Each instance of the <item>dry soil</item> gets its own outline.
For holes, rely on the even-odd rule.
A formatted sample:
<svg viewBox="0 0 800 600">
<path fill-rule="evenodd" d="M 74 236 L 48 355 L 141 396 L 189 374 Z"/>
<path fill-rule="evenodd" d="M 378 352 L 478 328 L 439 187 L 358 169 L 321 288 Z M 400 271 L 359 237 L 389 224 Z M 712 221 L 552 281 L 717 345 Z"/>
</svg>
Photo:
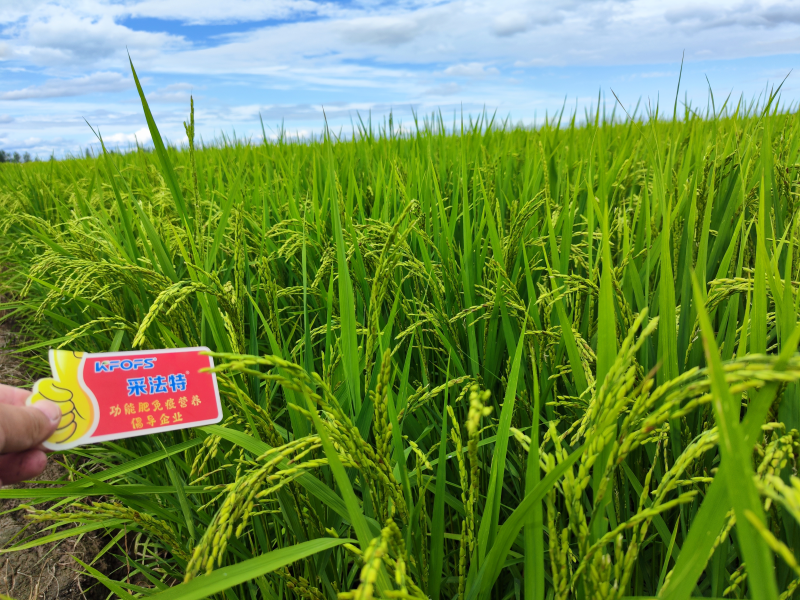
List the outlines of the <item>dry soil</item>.
<svg viewBox="0 0 800 600">
<path fill-rule="evenodd" d="M 80 575 L 82 569 L 73 557 L 77 557 L 87 563 L 92 561 L 107 542 L 93 532 L 80 537 L 70 538 L 26 550 L 9 552 L 8 548 L 20 539 L 34 535 L 48 524 L 32 524 L 25 519 L 25 512 L 17 507 L 24 501 L 14 500 L 0 500 L 0 596 L 5 595 L 16 600 L 92 600 L 106 598 L 109 591 L 88 577 Z M 5 349 L 12 345 L 13 327 L 7 324 L 0 324 L 0 384 L 23 386 L 31 384 L 31 379 L 20 362 Z M 42 481 L 57 481 L 64 476 L 65 470 L 52 458 L 46 470 L 38 479 Z M 93 566 L 102 572 L 109 573 L 109 558 L 102 557 Z M 7 487 L 19 488 L 28 485 L 23 483 Z"/>
</svg>

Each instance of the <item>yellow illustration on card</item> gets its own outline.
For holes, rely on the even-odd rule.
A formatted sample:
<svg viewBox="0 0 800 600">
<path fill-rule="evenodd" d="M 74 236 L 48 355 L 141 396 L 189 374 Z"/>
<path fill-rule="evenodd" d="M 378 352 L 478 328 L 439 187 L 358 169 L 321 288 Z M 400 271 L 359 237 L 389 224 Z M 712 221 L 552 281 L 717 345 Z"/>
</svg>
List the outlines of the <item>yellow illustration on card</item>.
<svg viewBox="0 0 800 600">
<path fill-rule="evenodd" d="M 65 350 L 50 350 L 50 361 L 53 377 L 39 380 L 34 387 L 28 403 L 32 404 L 42 400 L 48 400 L 58 403 L 62 412 L 62 418 L 56 431 L 46 442 L 45 446 L 68 446 L 86 434 L 93 425 L 95 408 L 94 404 L 84 391 L 79 381 L 81 360 L 84 353 Z"/>
</svg>

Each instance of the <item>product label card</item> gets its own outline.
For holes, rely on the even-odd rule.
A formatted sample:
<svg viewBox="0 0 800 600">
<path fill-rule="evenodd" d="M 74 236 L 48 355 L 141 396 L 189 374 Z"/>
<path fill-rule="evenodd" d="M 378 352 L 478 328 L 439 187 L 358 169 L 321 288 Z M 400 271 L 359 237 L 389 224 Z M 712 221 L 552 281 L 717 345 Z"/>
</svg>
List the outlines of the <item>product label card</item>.
<svg viewBox="0 0 800 600">
<path fill-rule="evenodd" d="M 215 374 L 199 371 L 214 367 L 212 357 L 200 354 L 208 349 L 207 347 L 104 353 L 86 353 L 63 350 L 49 350 L 52 377 L 37 381 L 27 402 L 31 404 L 44 399 L 56 402 L 62 408 L 62 418 L 57 430 L 43 445 L 50 450 L 63 450 L 85 444 L 218 423 L 222 418 L 222 408 Z"/>
</svg>

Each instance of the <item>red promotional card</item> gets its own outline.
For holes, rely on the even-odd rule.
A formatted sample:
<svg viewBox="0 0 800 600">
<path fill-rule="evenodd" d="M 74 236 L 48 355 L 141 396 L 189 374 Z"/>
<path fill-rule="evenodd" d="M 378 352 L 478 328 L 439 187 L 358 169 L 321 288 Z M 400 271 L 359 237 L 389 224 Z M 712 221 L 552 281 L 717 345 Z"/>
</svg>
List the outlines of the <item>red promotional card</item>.
<svg viewBox="0 0 800 600">
<path fill-rule="evenodd" d="M 213 358 L 202 354 L 208 347 L 105 353 L 83 353 L 64 350 L 50 350 L 49 357 L 53 377 L 37 381 L 27 404 L 47 399 L 55 402 L 62 408 L 62 418 L 57 430 L 43 445 L 50 450 L 63 450 L 85 444 L 218 423 L 223 417 L 215 374 L 202 371 L 213 367 Z"/>
</svg>

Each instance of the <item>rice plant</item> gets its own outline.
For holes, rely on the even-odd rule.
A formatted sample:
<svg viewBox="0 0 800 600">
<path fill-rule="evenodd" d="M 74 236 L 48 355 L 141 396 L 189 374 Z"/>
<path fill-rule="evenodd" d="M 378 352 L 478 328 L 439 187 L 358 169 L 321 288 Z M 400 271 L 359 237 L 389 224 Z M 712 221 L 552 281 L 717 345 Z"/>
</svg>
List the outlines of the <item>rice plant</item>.
<svg viewBox="0 0 800 600">
<path fill-rule="evenodd" d="M 195 144 L 193 108 L 186 123 L 187 148 L 165 146 L 136 79 L 155 149 L 0 168 L 0 219 L 6 315 L 20 327 L 26 341 L 18 349 L 33 371 L 45 373 L 44 348 L 90 351 L 206 345 L 213 349 L 226 417 L 219 425 L 78 448 L 62 456 L 70 476 L 57 487 L 0 491 L 0 497 L 23 497 L 31 519 L 52 524 L 48 536 L 17 540 L 18 549 L 101 529 L 110 537 L 104 552 L 118 555 L 126 570 L 107 574 L 83 565 L 115 597 L 346 600 L 392 599 L 525 600 L 706 597 L 789 598 L 800 584 L 800 480 L 797 476 L 800 420 L 798 193 L 800 122 L 794 112 L 780 110 L 777 95 L 700 115 L 688 107 L 670 119 L 656 113 L 623 120 L 598 113 L 529 129 L 482 116 L 445 122 L 442 113 L 415 119 L 409 134 L 358 120 L 351 135 L 299 140 Z"/>
</svg>

